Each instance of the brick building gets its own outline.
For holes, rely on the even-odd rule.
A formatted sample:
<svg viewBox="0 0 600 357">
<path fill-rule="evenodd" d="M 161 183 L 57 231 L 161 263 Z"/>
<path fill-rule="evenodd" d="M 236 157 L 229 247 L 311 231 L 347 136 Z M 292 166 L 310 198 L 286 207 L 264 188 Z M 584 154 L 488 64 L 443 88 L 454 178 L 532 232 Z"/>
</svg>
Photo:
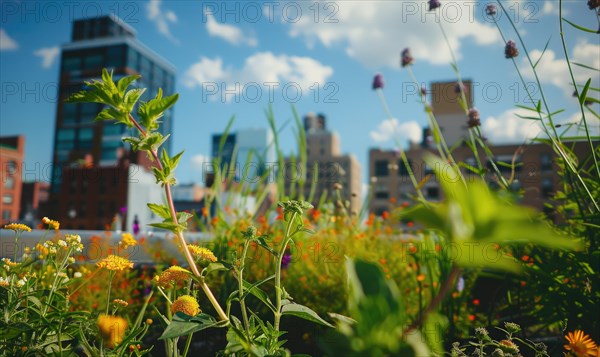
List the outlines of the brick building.
<svg viewBox="0 0 600 357">
<path fill-rule="evenodd" d="M 18 220 L 21 207 L 22 175 L 22 166 L 24 159 L 24 150 L 25 140 L 24 136 L 13 136 L 9 137 L 0 137 L 0 224 L 4 224 Z"/>
</svg>

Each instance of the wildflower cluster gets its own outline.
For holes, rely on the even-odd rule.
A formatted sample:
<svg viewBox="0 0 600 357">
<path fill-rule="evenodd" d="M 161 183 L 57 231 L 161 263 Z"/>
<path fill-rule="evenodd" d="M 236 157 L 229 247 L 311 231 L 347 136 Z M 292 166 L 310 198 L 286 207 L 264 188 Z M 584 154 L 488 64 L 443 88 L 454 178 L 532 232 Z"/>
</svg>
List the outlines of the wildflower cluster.
<svg viewBox="0 0 600 357">
<path fill-rule="evenodd" d="M 27 232 L 31 232 L 31 228 L 28 226 L 24 224 L 16 223 L 9 223 L 11 224 L 6 224 L 3 228 L 8 230 L 12 230 L 16 233 Z"/>
<path fill-rule="evenodd" d="M 210 249 L 196 245 L 192 244 L 188 244 L 187 246 L 190 252 L 196 261 L 203 262 L 213 263 L 217 261 L 217 259 L 213 252 Z"/>
<path fill-rule="evenodd" d="M 136 246 L 137 245 L 137 241 L 134 238 L 132 234 L 128 233 L 124 233 L 123 232 L 121 241 L 119 242 L 119 246 L 123 249 L 127 249 L 130 247 Z"/>
<path fill-rule="evenodd" d="M 50 219 L 47 217 L 43 217 L 42 222 L 44 224 L 48 225 L 48 227 L 55 230 L 59 230 L 60 224 L 58 221 Z"/>
<path fill-rule="evenodd" d="M 127 259 L 119 256 L 114 255 L 110 255 L 105 258 L 97 262 L 96 265 L 98 268 L 102 268 L 111 271 L 121 271 L 133 268 L 134 263 Z"/>
</svg>

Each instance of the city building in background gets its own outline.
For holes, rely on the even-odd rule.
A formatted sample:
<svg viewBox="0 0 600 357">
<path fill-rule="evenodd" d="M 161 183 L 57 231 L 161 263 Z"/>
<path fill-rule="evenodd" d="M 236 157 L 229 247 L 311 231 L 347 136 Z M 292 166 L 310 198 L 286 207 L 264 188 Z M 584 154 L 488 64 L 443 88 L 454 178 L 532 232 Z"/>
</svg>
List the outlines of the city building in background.
<svg viewBox="0 0 600 357">
<path fill-rule="evenodd" d="M 24 182 L 22 186 L 20 218 L 22 222 L 31 226 L 37 226 L 42 218 L 48 215 L 46 207 L 49 197 L 50 186 L 49 182 L 37 181 L 31 182 Z"/>
<path fill-rule="evenodd" d="M 316 205 L 323 196 L 336 202 L 335 186 L 341 185 L 340 194 L 343 201 L 348 203 L 350 212 L 357 214 L 360 210 L 361 204 L 361 179 L 360 175 L 361 165 L 353 155 L 341 154 L 340 140 L 336 133 L 327 130 L 326 117 L 321 114 L 308 113 L 304 118 L 304 125 L 306 137 L 306 173 L 301 172 L 301 168 L 298 167 L 298 158 L 293 162 L 289 157 L 284 172 L 287 187 L 291 187 L 301 179 L 304 180 L 303 194 L 306 198 L 310 198 L 312 193 L 312 203 Z"/>
<path fill-rule="evenodd" d="M 478 155 L 486 171 L 485 179 L 493 186 L 500 185 L 493 164 L 497 167 L 504 178 L 511 183 L 511 191 L 522 193 L 520 203 L 551 214 L 551 209 L 548 205 L 553 194 L 559 190 L 561 181 L 556 163 L 557 155 L 551 146 L 541 143 L 501 144 L 487 143 L 494 156 L 490 161 L 482 149 L 478 149 Z M 409 203 L 416 194 L 407 169 L 398 150 L 383 150 L 374 148 L 369 151 L 369 173 L 372 192 L 369 210 L 377 215 L 390 210 L 405 202 Z M 449 147 L 455 147 L 452 153 L 456 162 L 463 162 L 473 167 L 479 166 L 473 151 L 463 142 L 468 132 L 467 119 L 457 100 L 459 95 L 454 82 L 432 83 L 432 106 L 440 127 Z M 424 160 L 425 155 L 438 153 L 432 138 L 430 128 L 424 128 L 422 143 L 411 143 L 405 152 L 409 166 L 413 172 L 425 198 L 430 201 L 437 201 L 443 199 L 443 192 L 432 168 L 427 165 Z M 587 157 L 590 153 L 589 142 L 571 142 L 565 144 L 572 149 L 575 156 L 581 158 Z M 471 107 L 470 82 L 466 82 L 463 88 L 466 92 L 468 102 Z M 466 169 L 461 169 L 467 179 L 479 176 Z"/>
<path fill-rule="evenodd" d="M 466 138 L 468 138 L 468 127 L 465 118 L 465 112 L 460 103 L 463 93 L 466 100 L 467 109 L 473 107 L 472 82 L 469 80 L 465 80 L 462 87 L 455 82 L 436 82 L 432 83 L 430 93 L 432 111 L 438 123 L 439 127 L 448 147 L 452 147 Z"/>
<path fill-rule="evenodd" d="M 249 183 L 256 183 L 263 174 L 275 161 L 275 149 L 273 143 L 273 135 L 270 130 L 263 128 L 248 128 L 235 131 L 237 132 L 214 134 L 212 137 L 212 159 L 219 158 L 221 171 L 228 174 L 232 173 L 237 180 L 245 179 Z M 203 170 L 203 174 L 212 169 L 212 162 L 206 164 Z"/>
<path fill-rule="evenodd" d="M 61 224 L 66 228 L 89 229 L 102 229 L 116 217 L 124 227 L 130 227 L 136 214 L 144 227 L 144 220 L 151 212 L 145 205 L 136 205 L 154 194 L 146 191 L 145 177 L 152 174 L 144 170 L 152 165 L 147 156 L 131 152 L 128 144 L 123 143 L 122 138 L 138 134 L 132 129 L 106 121 L 93 121 L 98 113 L 105 108 L 99 103 L 63 103 L 71 94 L 84 88 L 84 82 L 100 78 L 103 67 L 112 72 L 115 81 L 125 76 L 137 74 L 143 76 L 131 86 L 148 88 L 139 100 L 147 101 L 156 95 L 160 87 L 165 94 L 171 94 L 175 88 L 175 67 L 137 40 L 135 30 L 115 16 L 96 17 L 73 21 L 72 41 L 63 45 L 61 51 L 58 102 L 56 115 L 50 207 L 62 217 Z M 173 108 L 169 108 L 162 119 L 160 130 L 163 135 L 172 133 Z M 169 152 L 171 139 L 162 146 Z M 163 202 L 159 198 L 145 202 Z"/>
<path fill-rule="evenodd" d="M 1 175 L 0 186 L 0 224 L 4 224 L 18 220 L 21 207 L 22 177 L 22 165 L 24 161 L 24 156 L 25 136 L 12 136 L 10 137 L 0 137 L 0 171 Z"/>
</svg>

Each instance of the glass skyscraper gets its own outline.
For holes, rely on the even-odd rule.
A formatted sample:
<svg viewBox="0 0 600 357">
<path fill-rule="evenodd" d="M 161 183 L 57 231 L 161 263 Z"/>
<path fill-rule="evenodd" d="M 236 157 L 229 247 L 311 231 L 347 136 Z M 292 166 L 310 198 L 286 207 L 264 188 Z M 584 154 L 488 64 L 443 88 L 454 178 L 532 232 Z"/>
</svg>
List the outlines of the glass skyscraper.
<svg viewBox="0 0 600 357">
<path fill-rule="evenodd" d="M 175 67 L 137 40 L 135 30 L 115 16 L 77 20 L 73 22 L 72 41 L 62 46 L 55 136 L 54 141 L 52 184 L 52 192 L 56 193 L 60 190 L 63 167 L 81 164 L 99 166 L 115 166 L 122 153 L 128 151 L 128 144 L 121 142 L 123 137 L 137 134 L 124 126 L 105 121 L 94 122 L 94 118 L 103 109 L 103 105 L 94 103 L 64 103 L 65 99 L 74 92 L 84 89 L 84 82 L 101 78 L 101 72 L 104 67 L 113 72 L 114 81 L 128 75 L 139 74 L 143 77 L 135 82 L 132 87 L 143 87 L 148 88 L 140 100 L 145 102 L 155 96 L 160 87 L 165 95 L 171 95 L 175 89 Z M 173 108 L 167 111 L 162 119 L 161 132 L 165 135 L 171 132 L 173 116 Z M 170 153 L 169 139 L 164 146 Z M 138 111 L 135 107 L 134 114 Z"/>
</svg>

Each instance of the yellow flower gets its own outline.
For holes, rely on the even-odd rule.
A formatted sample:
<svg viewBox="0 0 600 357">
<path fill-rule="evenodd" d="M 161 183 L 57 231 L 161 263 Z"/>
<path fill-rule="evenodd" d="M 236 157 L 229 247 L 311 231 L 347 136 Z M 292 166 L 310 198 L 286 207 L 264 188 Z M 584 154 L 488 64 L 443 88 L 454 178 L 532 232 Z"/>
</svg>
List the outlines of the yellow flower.
<svg viewBox="0 0 600 357">
<path fill-rule="evenodd" d="M 48 254 L 49 253 L 49 249 L 43 245 L 39 243 L 37 243 L 35 249 L 36 250 L 39 252 L 39 258 L 41 259 L 45 258 Z"/>
<path fill-rule="evenodd" d="M 200 260 L 209 262 L 213 263 L 217 261 L 216 257 L 212 251 L 206 248 L 197 246 L 197 245 L 188 244 L 187 246 L 190 251 L 192 255 L 196 260 Z"/>
<path fill-rule="evenodd" d="M 133 236 L 129 233 L 123 233 L 122 235 L 122 239 L 119 243 L 120 246 L 124 249 L 137 245 L 137 243 Z"/>
<path fill-rule="evenodd" d="M 191 316 L 195 316 L 201 312 L 199 305 L 195 298 L 189 295 L 183 295 L 173 302 L 172 307 L 171 305 L 171 310 L 173 314 L 180 312 Z"/>
<path fill-rule="evenodd" d="M 96 263 L 96 266 L 100 268 L 104 268 L 108 270 L 115 271 L 121 271 L 129 268 L 133 268 L 133 263 L 127 259 L 119 256 L 113 255 L 109 255 L 109 256 Z"/>
<path fill-rule="evenodd" d="M 11 223 L 6 225 L 2 228 L 9 230 L 13 230 L 16 234 L 17 233 L 24 231 L 31 232 L 31 228 L 24 224 L 16 223 Z"/>
<path fill-rule="evenodd" d="M 573 332 L 569 332 L 565 337 L 570 344 L 564 345 L 565 349 L 574 353 L 576 357 L 580 357 L 595 356 L 598 351 L 596 343 L 587 335 L 581 330 L 576 330 Z"/>
<path fill-rule="evenodd" d="M 162 272 L 158 278 L 158 283 L 161 287 L 168 288 L 173 284 L 177 286 L 182 286 L 186 283 L 189 278 L 190 273 L 189 271 L 178 266 L 172 266 L 166 270 Z"/>
<path fill-rule="evenodd" d="M 48 217 L 43 217 L 42 221 L 43 223 L 48 225 L 49 227 L 55 230 L 59 230 L 60 224 L 58 221 L 49 219 Z"/>
<path fill-rule="evenodd" d="M 125 334 L 125 330 L 127 329 L 127 321 L 121 317 L 102 314 L 98 318 L 97 323 L 101 334 L 108 348 L 114 348 L 119 345 L 122 341 Z"/>
</svg>

